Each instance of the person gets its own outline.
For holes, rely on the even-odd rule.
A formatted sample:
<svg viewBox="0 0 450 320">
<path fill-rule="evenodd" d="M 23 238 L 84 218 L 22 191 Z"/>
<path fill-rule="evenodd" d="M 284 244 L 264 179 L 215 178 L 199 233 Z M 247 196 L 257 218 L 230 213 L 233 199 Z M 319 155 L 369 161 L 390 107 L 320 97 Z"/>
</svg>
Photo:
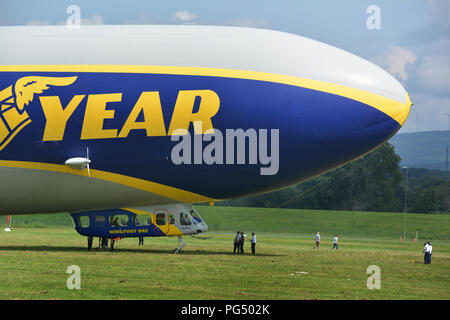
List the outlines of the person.
<svg viewBox="0 0 450 320">
<path fill-rule="evenodd" d="M 429 259 L 428 263 L 431 264 L 432 250 L 432 246 L 430 242 L 428 240 L 429 250 Z"/>
<path fill-rule="evenodd" d="M 139 237 L 139 246 L 142 245 L 144 245 L 144 237 L 140 236 L 142 237 Z"/>
<path fill-rule="evenodd" d="M 424 264 L 427 264 L 427 260 L 428 248 L 427 242 L 424 242 L 424 247 L 422 252 L 424 253 Z"/>
<path fill-rule="evenodd" d="M 88 236 L 88 250 L 91 250 L 92 248 L 93 240 L 94 238 L 92 236 Z"/>
<path fill-rule="evenodd" d="M 236 249 L 238 254 L 240 250 L 239 242 L 240 244 L 240 233 L 238 230 L 234 240 L 234 248 L 233 253 L 236 253 Z"/>
<path fill-rule="evenodd" d="M 315 243 L 316 243 L 313 247 L 313 249 L 317 248 L 318 250 L 320 246 L 320 234 L 318 231 L 317 234 L 315 236 Z"/>
<path fill-rule="evenodd" d="M 252 254 L 255 254 L 256 240 L 256 236 L 254 232 L 252 232 L 251 245 Z"/>
<path fill-rule="evenodd" d="M 240 254 L 243 254 L 244 252 L 244 242 L 245 238 L 243 237 L 247 236 L 243 233 L 245 232 L 241 232 L 240 243 Z"/>
<path fill-rule="evenodd" d="M 428 241 L 424 243 L 424 247 L 423 251 L 424 255 L 424 264 L 430 264 L 431 262 L 431 254 L 432 248 L 429 241 Z"/>
<path fill-rule="evenodd" d="M 422 252 L 424 253 L 423 258 L 423 262 L 424 264 L 428 264 L 428 259 L 429 261 L 428 257 L 430 253 L 430 248 L 428 244 L 428 241 L 425 241 L 424 245 L 423 243 L 423 250 Z"/>
<path fill-rule="evenodd" d="M 105 250 L 106 248 L 107 250 L 108 244 L 108 238 L 106 237 L 101 237 L 101 248 Z"/>
<path fill-rule="evenodd" d="M 333 245 L 332 249 L 336 248 L 337 251 L 338 249 L 338 234 L 336 234 L 333 240 Z"/>
<path fill-rule="evenodd" d="M 115 238 L 111 238 L 111 251 L 114 251 L 114 247 L 115 243 L 121 239 L 123 238 L 117 237 Z"/>
<path fill-rule="evenodd" d="M 117 226 L 118 228 L 119 224 L 118 221 L 118 217 L 114 217 L 116 218 L 112 219 L 111 226 Z M 113 218 L 112 216 L 111 218 Z"/>
</svg>

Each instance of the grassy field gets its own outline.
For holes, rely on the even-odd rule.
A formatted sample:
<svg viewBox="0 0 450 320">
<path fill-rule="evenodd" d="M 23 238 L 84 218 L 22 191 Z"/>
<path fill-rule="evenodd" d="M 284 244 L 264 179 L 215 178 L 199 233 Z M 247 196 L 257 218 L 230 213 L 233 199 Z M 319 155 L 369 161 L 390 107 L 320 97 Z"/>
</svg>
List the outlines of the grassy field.
<svg viewBox="0 0 450 320">
<path fill-rule="evenodd" d="M 450 215 L 407 215 L 407 226 L 412 231 L 420 227 L 424 234 L 434 235 L 432 265 L 423 265 L 423 240 L 400 242 L 397 236 L 403 232 L 402 215 L 374 213 L 310 212 L 268 209 L 197 207 L 211 228 L 210 239 L 203 240 L 185 237 L 186 245 L 183 254 L 175 255 L 170 252 L 177 247 L 177 238 L 146 238 L 144 246 L 138 247 L 138 239 L 124 239 L 119 241 L 114 252 L 96 250 L 86 251 L 86 239 L 75 232 L 67 215 L 27 216 L 13 216 L 13 232 L 0 232 L 0 299 L 234 299 L 450 299 L 450 243 L 447 239 Z M 247 232 L 256 231 L 258 238 L 257 255 L 248 254 L 250 245 L 247 240 L 245 255 L 232 255 L 232 241 L 237 228 Z M 71 265 L 78 265 L 81 271 L 81 290 L 70 290 L 66 288 L 67 268 Z M 381 270 L 381 290 L 369 290 L 366 285 L 369 265 L 378 265 Z M 342 234 L 339 252 L 331 250 L 331 236 L 335 231 Z M 321 249 L 313 251 L 313 235 L 318 230 L 324 235 Z"/>
<path fill-rule="evenodd" d="M 238 230 L 271 233 L 305 235 L 310 237 L 320 230 L 322 235 L 331 237 L 338 232 L 341 237 L 348 237 L 397 239 L 404 234 L 404 213 L 364 212 L 332 211 L 318 210 L 255 208 L 195 206 L 198 211 L 208 224 L 210 231 L 224 231 L 229 232 Z M 406 213 L 407 239 L 412 240 L 418 231 L 419 239 L 436 240 L 450 240 L 450 215 L 440 214 L 422 214 Z M 13 216 L 13 225 L 17 227 L 38 228 L 53 226 L 73 226 L 69 213 L 62 214 Z M 4 225 L 6 221 L 6 216 L 0 216 L 0 225 Z"/>
<path fill-rule="evenodd" d="M 259 208 L 220 207 L 198 206 L 196 208 L 208 224 L 210 230 L 243 230 L 249 232 L 255 231 L 262 232 L 283 233 L 307 235 L 311 237 L 318 231 L 325 236 L 333 237 L 337 233 L 342 237 L 384 238 L 389 239 L 397 239 L 404 234 L 404 213 L 366 212 L 358 212 L 290 209 Z M 450 240 L 450 215 L 441 214 L 419 214 L 407 213 L 406 217 L 407 239 L 412 240 L 418 231 L 419 239 L 433 240 L 431 239 Z"/>
</svg>

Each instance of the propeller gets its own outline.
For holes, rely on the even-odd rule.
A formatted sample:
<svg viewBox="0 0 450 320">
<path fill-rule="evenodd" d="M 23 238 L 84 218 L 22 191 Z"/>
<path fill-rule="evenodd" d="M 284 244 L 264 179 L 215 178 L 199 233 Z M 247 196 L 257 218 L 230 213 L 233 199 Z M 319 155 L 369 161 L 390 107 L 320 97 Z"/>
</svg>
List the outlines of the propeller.
<svg viewBox="0 0 450 320">
<path fill-rule="evenodd" d="M 89 158 L 89 147 L 87 147 L 86 152 L 86 157 L 82 158 L 82 157 L 71 158 L 65 161 L 65 164 L 73 168 L 81 170 L 87 169 L 88 175 L 90 178 L 90 165 L 91 161 Z"/>
<path fill-rule="evenodd" d="M 89 148 L 87 145 L 86 159 L 87 159 L 86 163 L 87 161 L 87 167 L 88 175 L 90 178 L 90 166 L 91 160 L 89 158 Z"/>
</svg>

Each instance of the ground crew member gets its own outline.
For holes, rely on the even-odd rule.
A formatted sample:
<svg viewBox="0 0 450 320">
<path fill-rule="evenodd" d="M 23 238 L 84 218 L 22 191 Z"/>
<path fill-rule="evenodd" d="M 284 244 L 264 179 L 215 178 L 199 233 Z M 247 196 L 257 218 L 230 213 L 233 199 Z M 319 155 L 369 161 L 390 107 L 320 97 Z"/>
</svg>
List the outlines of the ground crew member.
<svg viewBox="0 0 450 320">
<path fill-rule="evenodd" d="M 336 248 L 337 251 L 338 249 L 338 234 L 336 234 L 333 240 L 333 245 L 332 249 Z"/>
<path fill-rule="evenodd" d="M 236 249 L 238 254 L 240 250 L 240 245 L 239 247 L 240 241 L 240 233 L 238 230 L 234 240 L 234 248 L 233 253 L 236 253 Z"/>
<path fill-rule="evenodd" d="M 255 254 L 256 240 L 256 236 L 254 232 L 252 232 L 251 245 L 252 254 Z"/>
<path fill-rule="evenodd" d="M 318 231 L 315 237 L 315 243 L 316 243 L 313 247 L 313 249 L 317 248 L 318 250 L 320 246 L 320 234 Z"/>
</svg>

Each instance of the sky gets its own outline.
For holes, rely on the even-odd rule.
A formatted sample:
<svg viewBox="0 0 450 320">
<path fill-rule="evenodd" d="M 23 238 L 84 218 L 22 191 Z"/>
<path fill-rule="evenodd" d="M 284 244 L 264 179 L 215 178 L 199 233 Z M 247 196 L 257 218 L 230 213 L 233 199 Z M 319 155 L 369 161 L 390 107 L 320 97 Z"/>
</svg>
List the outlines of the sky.
<svg viewBox="0 0 450 320">
<path fill-rule="evenodd" d="M 350 52 L 375 63 L 396 77 L 409 92 L 413 105 L 408 119 L 400 132 L 411 132 L 441 130 L 449 130 L 450 123 L 450 0 L 306 0 L 238 0 L 217 1 L 209 0 L 178 1 L 98 0 L 81 1 L 71 0 L 16 0 L 12 1 L 0 0 L 0 25 L 50 25 L 65 24 L 71 13 L 67 13 L 68 6 L 75 5 L 80 8 L 81 24 L 105 24 L 110 25 L 133 24 L 183 24 L 240 26 L 279 30 L 318 40 Z"/>
</svg>

